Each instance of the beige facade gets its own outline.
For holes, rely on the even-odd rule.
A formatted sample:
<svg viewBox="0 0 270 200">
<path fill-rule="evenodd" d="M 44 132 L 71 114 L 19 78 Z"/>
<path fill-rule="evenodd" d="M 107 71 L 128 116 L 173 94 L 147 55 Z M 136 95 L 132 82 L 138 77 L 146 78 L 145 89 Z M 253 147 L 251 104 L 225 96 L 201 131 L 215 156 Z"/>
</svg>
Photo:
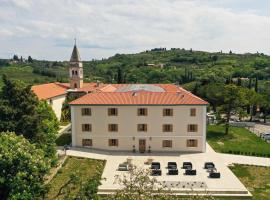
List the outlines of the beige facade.
<svg viewBox="0 0 270 200">
<path fill-rule="evenodd" d="M 66 96 L 67 95 L 61 95 L 59 96 L 53 97 L 49 99 L 47 99 L 47 103 L 50 105 L 51 105 L 52 108 L 55 113 L 58 120 L 62 119 L 61 118 L 61 114 L 62 106 L 65 100 Z"/>
<path fill-rule="evenodd" d="M 166 106 L 158 105 L 149 105 L 145 106 L 135 105 L 111 105 L 113 106 L 99 105 L 96 106 L 92 105 L 71 105 L 72 129 L 72 145 L 79 147 L 83 146 L 83 141 L 91 143 L 90 148 L 109 150 L 128 151 L 136 150 L 136 152 L 143 150 L 146 152 L 149 150 L 156 152 L 167 151 L 194 152 L 205 152 L 206 134 L 206 105 L 170 105 Z M 138 108 L 147 108 L 146 116 L 138 116 Z M 117 116 L 108 115 L 108 108 L 117 108 Z M 168 109 L 168 108 L 173 110 L 173 116 L 164 116 L 164 109 Z M 82 108 L 90 108 L 91 110 L 90 115 L 82 115 Z M 115 129 L 115 123 L 117 126 L 117 131 L 109 131 L 109 124 L 113 124 L 113 128 Z M 87 126 L 85 130 L 85 124 L 89 124 L 91 126 Z M 140 129 L 145 131 L 139 131 L 138 125 Z M 116 139 L 113 141 L 108 141 L 111 139 Z M 165 133 L 164 130 L 170 131 Z"/>
</svg>

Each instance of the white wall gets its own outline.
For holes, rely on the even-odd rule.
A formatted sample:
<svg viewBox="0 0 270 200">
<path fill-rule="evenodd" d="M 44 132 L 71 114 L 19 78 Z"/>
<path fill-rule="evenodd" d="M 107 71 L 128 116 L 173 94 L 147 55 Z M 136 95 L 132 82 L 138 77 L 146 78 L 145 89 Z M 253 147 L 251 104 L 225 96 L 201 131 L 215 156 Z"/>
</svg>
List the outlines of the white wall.
<svg viewBox="0 0 270 200">
<path fill-rule="evenodd" d="M 122 150 L 131 150 L 134 144 L 138 150 L 139 139 L 146 139 L 146 143 L 147 151 L 150 144 L 152 151 L 205 151 L 206 123 L 206 106 L 184 106 L 180 105 L 180 106 L 71 106 L 73 115 L 72 122 L 74 139 L 73 144 L 75 146 L 81 146 L 82 139 L 93 139 L 93 148 L 101 149 Z M 186 148 L 186 139 L 198 139 L 198 147 Z M 198 132 L 194 133 L 187 132 L 187 128 L 188 124 L 198 124 Z M 89 107 L 92 111 L 92 116 L 81 116 L 81 109 L 85 107 Z M 137 108 L 148 108 L 148 116 L 137 116 Z M 173 124 L 173 132 L 162 132 L 162 124 Z M 119 139 L 119 147 L 108 147 L 108 139 Z M 173 148 L 162 148 L 162 140 L 173 140 Z M 108 116 L 108 108 L 112 108 L 117 107 L 118 109 L 118 116 Z M 173 108 L 173 116 L 163 116 L 163 108 Z M 82 132 L 82 124 L 92 124 L 92 132 Z M 118 124 L 118 132 L 108 132 L 108 124 Z M 137 132 L 137 124 L 147 124 L 147 132 Z M 196 116 L 194 117 L 190 116 L 190 108 L 196 108 Z"/>
<path fill-rule="evenodd" d="M 55 97 L 48 99 L 47 100 L 48 104 L 52 106 L 52 108 L 54 111 L 56 115 L 56 116 L 58 119 L 59 121 L 61 118 L 61 113 L 63 102 L 65 101 L 66 95 L 62 95 L 60 96 Z"/>
</svg>

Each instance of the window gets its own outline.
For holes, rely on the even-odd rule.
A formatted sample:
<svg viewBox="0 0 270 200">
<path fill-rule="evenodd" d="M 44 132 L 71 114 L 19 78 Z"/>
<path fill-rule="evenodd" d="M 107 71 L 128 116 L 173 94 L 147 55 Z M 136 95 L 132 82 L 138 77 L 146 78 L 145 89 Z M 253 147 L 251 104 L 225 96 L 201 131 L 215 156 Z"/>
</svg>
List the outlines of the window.
<svg viewBox="0 0 270 200">
<path fill-rule="evenodd" d="M 173 116 L 173 109 L 171 109 L 165 108 L 167 109 L 163 109 L 163 116 Z"/>
<path fill-rule="evenodd" d="M 118 109 L 116 108 L 108 108 L 108 116 L 117 116 L 118 114 Z"/>
<path fill-rule="evenodd" d="M 147 108 L 138 108 L 137 115 L 140 116 L 147 116 L 148 112 Z"/>
<path fill-rule="evenodd" d="M 196 124 L 189 124 L 188 127 L 188 132 L 197 132 L 198 130 L 198 125 Z"/>
<path fill-rule="evenodd" d="M 118 130 L 118 124 L 109 124 L 108 126 L 108 130 L 111 132 L 117 132 Z"/>
<path fill-rule="evenodd" d="M 82 139 L 82 146 L 92 146 L 92 139 Z"/>
<path fill-rule="evenodd" d="M 74 75 L 74 70 L 72 70 L 72 75 Z"/>
<path fill-rule="evenodd" d="M 92 131 L 92 127 L 91 124 L 82 124 L 82 131 L 85 132 L 91 132 Z"/>
<path fill-rule="evenodd" d="M 118 146 L 118 139 L 110 139 L 108 140 L 109 146 Z"/>
<path fill-rule="evenodd" d="M 173 125 L 171 124 L 163 124 L 163 132 L 172 132 L 173 130 Z"/>
<path fill-rule="evenodd" d="M 82 108 L 81 110 L 82 116 L 91 116 L 91 108 Z"/>
<path fill-rule="evenodd" d="M 172 140 L 163 140 L 162 143 L 163 148 L 170 147 L 168 148 L 172 148 Z"/>
<path fill-rule="evenodd" d="M 198 140 L 194 139 L 188 139 L 187 142 L 187 147 L 198 147 Z"/>
<path fill-rule="evenodd" d="M 190 111 L 190 116 L 196 116 L 196 108 L 191 108 Z"/>
<path fill-rule="evenodd" d="M 146 132 L 147 130 L 147 124 L 138 124 L 137 127 L 137 131 L 142 132 Z"/>
<path fill-rule="evenodd" d="M 75 71 L 75 75 L 78 75 L 78 73 L 79 72 Z"/>
<path fill-rule="evenodd" d="M 53 100 L 51 98 L 49 101 L 50 105 L 53 105 Z"/>
<path fill-rule="evenodd" d="M 74 88 L 77 88 L 77 84 L 75 82 L 74 84 Z"/>
</svg>

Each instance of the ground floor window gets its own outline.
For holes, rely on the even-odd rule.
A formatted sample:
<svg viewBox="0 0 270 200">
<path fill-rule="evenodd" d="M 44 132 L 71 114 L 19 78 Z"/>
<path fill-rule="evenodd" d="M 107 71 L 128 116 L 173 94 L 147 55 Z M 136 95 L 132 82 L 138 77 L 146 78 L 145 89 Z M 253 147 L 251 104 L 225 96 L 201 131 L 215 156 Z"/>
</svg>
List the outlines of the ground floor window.
<svg viewBox="0 0 270 200">
<path fill-rule="evenodd" d="M 82 139 L 82 146 L 92 146 L 92 139 Z"/>
<path fill-rule="evenodd" d="M 164 149 L 164 147 L 168 147 L 171 148 L 172 146 L 172 140 L 163 140 L 162 144 Z"/>
<path fill-rule="evenodd" d="M 108 140 L 109 146 L 118 146 L 118 139 L 110 139 Z"/>
<path fill-rule="evenodd" d="M 187 147 L 198 147 L 198 140 L 194 139 L 188 139 L 187 142 Z"/>
</svg>

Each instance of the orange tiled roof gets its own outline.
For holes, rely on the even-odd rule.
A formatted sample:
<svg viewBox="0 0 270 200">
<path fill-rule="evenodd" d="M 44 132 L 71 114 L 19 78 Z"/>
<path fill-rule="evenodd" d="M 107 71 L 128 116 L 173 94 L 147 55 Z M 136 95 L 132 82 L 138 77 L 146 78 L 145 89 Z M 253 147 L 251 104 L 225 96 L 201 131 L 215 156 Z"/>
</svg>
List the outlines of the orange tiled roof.
<svg viewBox="0 0 270 200">
<path fill-rule="evenodd" d="M 98 92 L 90 93 L 80 98 L 75 100 L 70 103 L 72 105 L 129 105 L 205 105 L 209 104 L 205 101 L 187 91 L 182 88 L 179 88 L 179 92 L 155 92 L 143 91 L 131 92 L 133 91 L 125 92 Z"/>
<path fill-rule="evenodd" d="M 66 90 L 69 88 L 65 85 L 60 83 L 55 82 L 57 83 L 52 83 L 37 85 L 32 86 L 32 91 L 37 95 L 38 99 L 43 100 L 45 100 L 54 97 L 66 94 Z"/>
</svg>

